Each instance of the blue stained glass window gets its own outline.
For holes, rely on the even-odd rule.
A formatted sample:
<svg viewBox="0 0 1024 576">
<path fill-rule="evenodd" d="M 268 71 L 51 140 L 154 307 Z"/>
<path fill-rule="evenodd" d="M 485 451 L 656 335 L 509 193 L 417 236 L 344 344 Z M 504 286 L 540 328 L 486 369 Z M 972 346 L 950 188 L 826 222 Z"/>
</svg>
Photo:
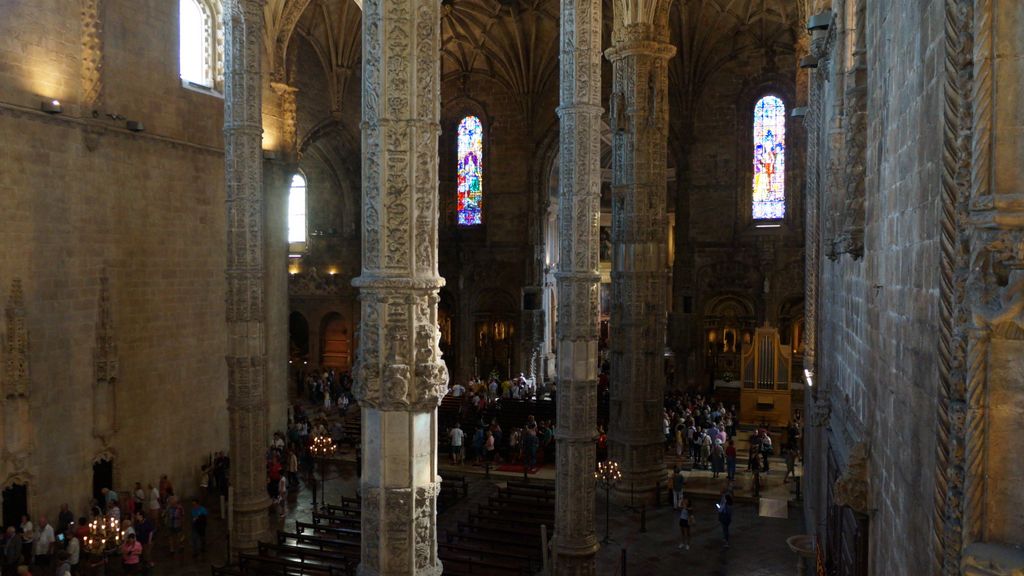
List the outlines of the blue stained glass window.
<svg viewBox="0 0 1024 576">
<path fill-rule="evenodd" d="M 754 110 L 753 137 L 754 150 L 753 159 L 753 181 L 752 214 L 755 220 L 784 218 L 785 212 L 785 132 L 786 109 L 781 99 L 775 96 L 765 96 L 758 101 Z"/>
<path fill-rule="evenodd" d="M 483 154 L 482 125 L 479 119 L 475 116 L 466 116 L 460 123 L 457 130 L 458 146 L 458 204 L 457 208 L 458 224 L 467 226 L 482 224 L 482 177 L 483 173 L 482 158 Z"/>
</svg>

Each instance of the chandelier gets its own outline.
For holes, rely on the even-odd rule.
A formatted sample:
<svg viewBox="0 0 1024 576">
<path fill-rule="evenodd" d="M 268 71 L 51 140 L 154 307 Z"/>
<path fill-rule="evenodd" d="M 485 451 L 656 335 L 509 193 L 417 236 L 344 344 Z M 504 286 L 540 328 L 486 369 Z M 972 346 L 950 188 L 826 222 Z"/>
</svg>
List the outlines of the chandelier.
<svg viewBox="0 0 1024 576">
<path fill-rule="evenodd" d="M 122 543 L 124 536 L 124 532 L 121 528 L 120 523 L 115 517 L 97 518 L 89 523 L 89 533 L 84 539 L 84 546 L 87 551 L 97 555 L 117 548 Z"/>
</svg>

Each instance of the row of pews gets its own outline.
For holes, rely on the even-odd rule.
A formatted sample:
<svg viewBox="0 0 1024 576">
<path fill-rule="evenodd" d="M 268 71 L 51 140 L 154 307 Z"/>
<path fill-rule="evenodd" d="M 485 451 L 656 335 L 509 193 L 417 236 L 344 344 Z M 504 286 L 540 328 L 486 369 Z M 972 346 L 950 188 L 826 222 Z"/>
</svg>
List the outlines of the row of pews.
<svg viewBox="0 0 1024 576">
<path fill-rule="evenodd" d="M 212 576 L 353 576 L 360 561 L 361 547 L 361 504 L 358 498 L 341 497 L 340 503 L 326 504 L 313 511 L 310 521 L 295 521 L 293 530 L 278 530 L 274 542 L 259 542 L 256 554 L 240 554 L 235 564 L 221 567 L 212 567 Z M 468 485 L 464 477 L 449 476 L 445 475 L 442 482 L 441 499 L 449 506 L 468 493 Z"/>
<path fill-rule="evenodd" d="M 543 561 L 542 525 L 546 525 L 549 535 L 553 529 L 555 501 L 553 484 L 536 481 L 526 482 L 508 482 L 506 487 L 500 488 L 483 503 L 479 504 L 438 539 L 438 554 L 443 563 L 445 576 L 489 575 L 494 576 L 528 576 L 541 571 Z"/>
</svg>

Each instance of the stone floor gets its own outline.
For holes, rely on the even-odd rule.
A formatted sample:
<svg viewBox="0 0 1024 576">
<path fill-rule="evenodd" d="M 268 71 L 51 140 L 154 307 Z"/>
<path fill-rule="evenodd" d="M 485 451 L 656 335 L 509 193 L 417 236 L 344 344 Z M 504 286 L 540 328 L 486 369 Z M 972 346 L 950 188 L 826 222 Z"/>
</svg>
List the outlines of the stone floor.
<svg viewBox="0 0 1024 576">
<path fill-rule="evenodd" d="M 796 570 L 796 558 L 786 545 L 786 537 L 803 532 L 799 502 L 794 502 L 793 483 L 783 483 L 784 463 L 777 457 L 772 473 L 763 476 L 762 498 L 774 501 L 777 509 L 788 510 L 788 518 L 761 517 L 758 513 L 758 501 L 752 497 L 752 477 L 741 467 L 733 487 L 737 502 L 731 528 L 733 545 L 727 550 L 722 547 L 721 530 L 714 512 L 714 500 L 728 481 L 723 477 L 714 480 L 711 473 L 703 470 L 687 470 L 687 491 L 693 500 L 695 518 L 690 551 L 678 549 L 679 537 L 677 517 L 664 496 L 660 505 L 646 510 L 646 532 L 640 532 L 640 512 L 634 507 L 611 503 L 610 543 L 602 545 L 598 555 L 598 576 L 634 574 L 648 576 L 686 574 L 697 576 L 769 576 L 794 574 Z M 152 576 L 208 576 L 211 564 L 222 565 L 227 556 L 226 525 L 218 516 L 217 503 L 210 503 L 211 518 L 207 554 L 194 560 L 189 547 L 184 555 L 171 556 L 166 552 L 166 534 L 158 534 Z M 522 474 L 497 472 L 470 465 L 452 466 L 442 454 L 439 459 L 442 471 L 465 475 L 470 483 L 469 496 L 438 518 L 440 532 L 452 524 L 491 493 L 492 487 L 510 479 L 521 480 Z M 353 450 L 341 450 L 325 470 L 328 501 L 336 501 L 342 496 L 354 496 L 357 484 Z M 308 477 L 282 518 L 276 510 L 270 514 L 272 529 L 276 530 L 298 519 L 307 520 L 311 517 L 313 495 Z M 605 537 L 605 504 L 603 491 L 599 490 L 596 505 L 598 538 Z M 554 467 L 547 465 L 530 477 L 550 481 L 554 479 Z M 670 453 L 665 456 L 667 473 L 678 460 Z M 108 574 L 120 574 L 119 566 L 111 566 Z M 626 571 L 622 567 L 622 550 L 626 552 Z M 747 449 L 742 440 L 738 448 L 742 455 Z M 320 469 L 316 475 L 319 485 Z"/>
</svg>

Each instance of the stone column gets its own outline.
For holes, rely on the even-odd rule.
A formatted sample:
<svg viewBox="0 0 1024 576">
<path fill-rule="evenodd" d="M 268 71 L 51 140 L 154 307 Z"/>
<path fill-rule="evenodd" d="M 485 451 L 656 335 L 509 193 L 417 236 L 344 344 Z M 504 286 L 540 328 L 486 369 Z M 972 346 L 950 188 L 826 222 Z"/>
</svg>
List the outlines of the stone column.
<svg viewBox="0 0 1024 576">
<path fill-rule="evenodd" d="M 556 275 L 558 307 L 557 340 L 556 514 L 555 574 L 560 575 L 594 575 L 597 544 L 594 526 L 596 394 L 597 390 L 600 191 L 601 75 L 601 0 L 561 0 L 560 105 L 557 111 L 560 119 L 559 212 L 559 261 Z"/>
<path fill-rule="evenodd" d="M 265 272 L 263 232 L 263 190 L 260 47 L 263 24 L 262 0 L 230 0 L 225 7 L 225 144 L 227 232 L 227 279 L 226 314 L 228 333 L 228 406 L 230 421 L 231 482 L 234 496 L 232 546 L 236 552 L 255 551 L 258 540 L 269 531 L 267 509 L 270 504 L 265 488 L 265 449 L 267 442 L 267 358 Z"/>
<path fill-rule="evenodd" d="M 628 20 L 644 11 L 626 1 L 616 2 L 616 22 L 612 48 L 605 53 L 614 66 L 610 121 L 613 134 L 612 233 L 611 387 L 609 437 L 609 457 L 619 463 L 624 476 L 617 486 L 621 495 L 631 491 L 638 500 L 653 499 L 656 483 L 664 477 L 664 438 L 662 427 L 667 276 L 666 268 L 667 232 L 666 174 L 668 117 L 667 65 L 676 48 L 667 43 L 668 27 L 655 11 L 650 22 Z M 667 16 L 667 2 L 657 8 Z"/>
<path fill-rule="evenodd" d="M 361 315 L 355 368 L 355 392 L 362 410 L 362 548 L 359 575 L 441 575 L 442 567 L 436 553 L 436 498 L 441 483 L 437 471 L 437 406 L 447 390 L 448 372 L 441 358 L 437 320 L 438 289 L 444 284 L 437 267 L 438 221 L 438 146 L 440 107 L 440 3 L 435 0 L 365 0 L 363 6 L 362 185 L 362 272 L 352 283 L 360 290 Z"/>
</svg>

